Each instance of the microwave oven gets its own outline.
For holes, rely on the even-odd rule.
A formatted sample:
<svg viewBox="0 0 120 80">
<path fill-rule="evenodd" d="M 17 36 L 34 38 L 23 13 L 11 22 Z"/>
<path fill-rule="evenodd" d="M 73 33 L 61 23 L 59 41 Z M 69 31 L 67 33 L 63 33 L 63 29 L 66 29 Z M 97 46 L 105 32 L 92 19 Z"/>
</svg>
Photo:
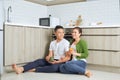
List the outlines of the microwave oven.
<svg viewBox="0 0 120 80">
<path fill-rule="evenodd" d="M 51 17 L 47 17 L 45 18 L 39 18 L 39 25 L 41 26 L 45 26 L 54 27 L 58 25 L 60 25 L 60 22 L 59 18 Z"/>
</svg>

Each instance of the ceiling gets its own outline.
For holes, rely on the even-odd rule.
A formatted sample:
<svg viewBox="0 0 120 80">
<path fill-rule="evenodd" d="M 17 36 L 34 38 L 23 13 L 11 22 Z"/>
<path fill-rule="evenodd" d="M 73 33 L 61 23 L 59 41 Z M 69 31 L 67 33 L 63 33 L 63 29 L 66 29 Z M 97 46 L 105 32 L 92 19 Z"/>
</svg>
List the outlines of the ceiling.
<svg viewBox="0 0 120 80">
<path fill-rule="evenodd" d="M 71 3 L 80 2 L 84 2 L 88 0 L 54 0 L 50 1 L 44 0 L 24 0 L 26 1 L 30 1 L 31 2 L 40 4 L 48 6 L 56 5 L 63 4 Z"/>
</svg>

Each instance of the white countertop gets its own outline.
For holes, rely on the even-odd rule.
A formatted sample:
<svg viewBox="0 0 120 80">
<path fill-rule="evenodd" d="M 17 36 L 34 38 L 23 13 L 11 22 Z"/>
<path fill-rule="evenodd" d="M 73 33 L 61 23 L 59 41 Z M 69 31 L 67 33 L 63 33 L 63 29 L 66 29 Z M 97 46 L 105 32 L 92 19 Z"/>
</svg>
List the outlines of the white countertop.
<svg viewBox="0 0 120 80">
<path fill-rule="evenodd" d="M 41 26 L 31 25 L 25 24 L 13 23 L 5 23 L 5 25 L 9 25 L 18 26 L 31 27 L 35 27 L 48 28 L 55 28 L 53 27 L 45 26 Z M 92 26 L 80 26 L 78 27 L 85 28 L 104 28 L 105 26 L 105 28 L 109 27 L 107 28 L 112 27 L 120 27 L 120 25 L 96 25 Z M 71 26 L 67 27 L 63 27 L 66 28 L 75 28 L 73 27 L 69 27 Z"/>
<path fill-rule="evenodd" d="M 14 23 L 5 23 L 5 25 L 16 26 L 29 27 L 35 27 L 46 28 L 50 28 L 52 27 L 46 26 L 42 26 L 32 25 L 26 24 Z"/>
<path fill-rule="evenodd" d="M 120 25 L 97 25 L 89 26 L 83 25 L 85 26 L 80 26 L 78 27 L 85 28 L 106 28 L 119 27 L 120 29 Z M 69 26 L 64 28 L 74 28 L 74 25 L 73 27 Z"/>
</svg>

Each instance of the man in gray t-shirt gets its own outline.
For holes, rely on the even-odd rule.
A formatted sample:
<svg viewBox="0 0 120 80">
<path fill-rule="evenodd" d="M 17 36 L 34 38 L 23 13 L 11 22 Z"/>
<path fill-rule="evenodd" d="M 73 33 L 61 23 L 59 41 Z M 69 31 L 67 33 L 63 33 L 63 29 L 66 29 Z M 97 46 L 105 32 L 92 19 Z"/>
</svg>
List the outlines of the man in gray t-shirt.
<svg viewBox="0 0 120 80">
<path fill-rule="evenodd" d="M 54 30 L 56 36 L 56 40 L 55 40 L 50 43 L 49 52 L 48 57 L 47 55 L 45 59 L 39 59 L 29 63 L 21 67 L 20 67 L 15 64 L 12 65 L 13 70 L 18 74 L 28 71 L 37 72 L 58 72 L 59 65 L 71 59 L 70 58 L 70 57 L 67 53 L 67 52 L 69 49 L 69 42 L 65 39 L 64 38 L 64 30 L 62 26 L 56 26 L 56 28 Z"/>
</svg>

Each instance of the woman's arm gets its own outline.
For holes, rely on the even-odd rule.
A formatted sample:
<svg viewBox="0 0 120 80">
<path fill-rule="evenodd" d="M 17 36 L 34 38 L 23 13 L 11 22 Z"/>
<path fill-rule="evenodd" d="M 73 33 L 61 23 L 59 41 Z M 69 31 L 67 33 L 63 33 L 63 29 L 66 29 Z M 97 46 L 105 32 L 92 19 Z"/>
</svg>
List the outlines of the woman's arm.
<svg viewBox="0 0 120 80">
<path fill-rule="evenodd" d="M 77 48 L 77 53 L 81 55 L 76 57 L 78 58 L 87 58 L 88 56 L 88 50 L 86 41 L 83 40 L 77 45 L 76 50 Z"/>
<path fill-rule="evenodd" d="M 72 54 L 76 56 L 79 56 L 80 58 L 81 54 L 82 53 L 77 53 L 73 52 Z"/>
</svg>

